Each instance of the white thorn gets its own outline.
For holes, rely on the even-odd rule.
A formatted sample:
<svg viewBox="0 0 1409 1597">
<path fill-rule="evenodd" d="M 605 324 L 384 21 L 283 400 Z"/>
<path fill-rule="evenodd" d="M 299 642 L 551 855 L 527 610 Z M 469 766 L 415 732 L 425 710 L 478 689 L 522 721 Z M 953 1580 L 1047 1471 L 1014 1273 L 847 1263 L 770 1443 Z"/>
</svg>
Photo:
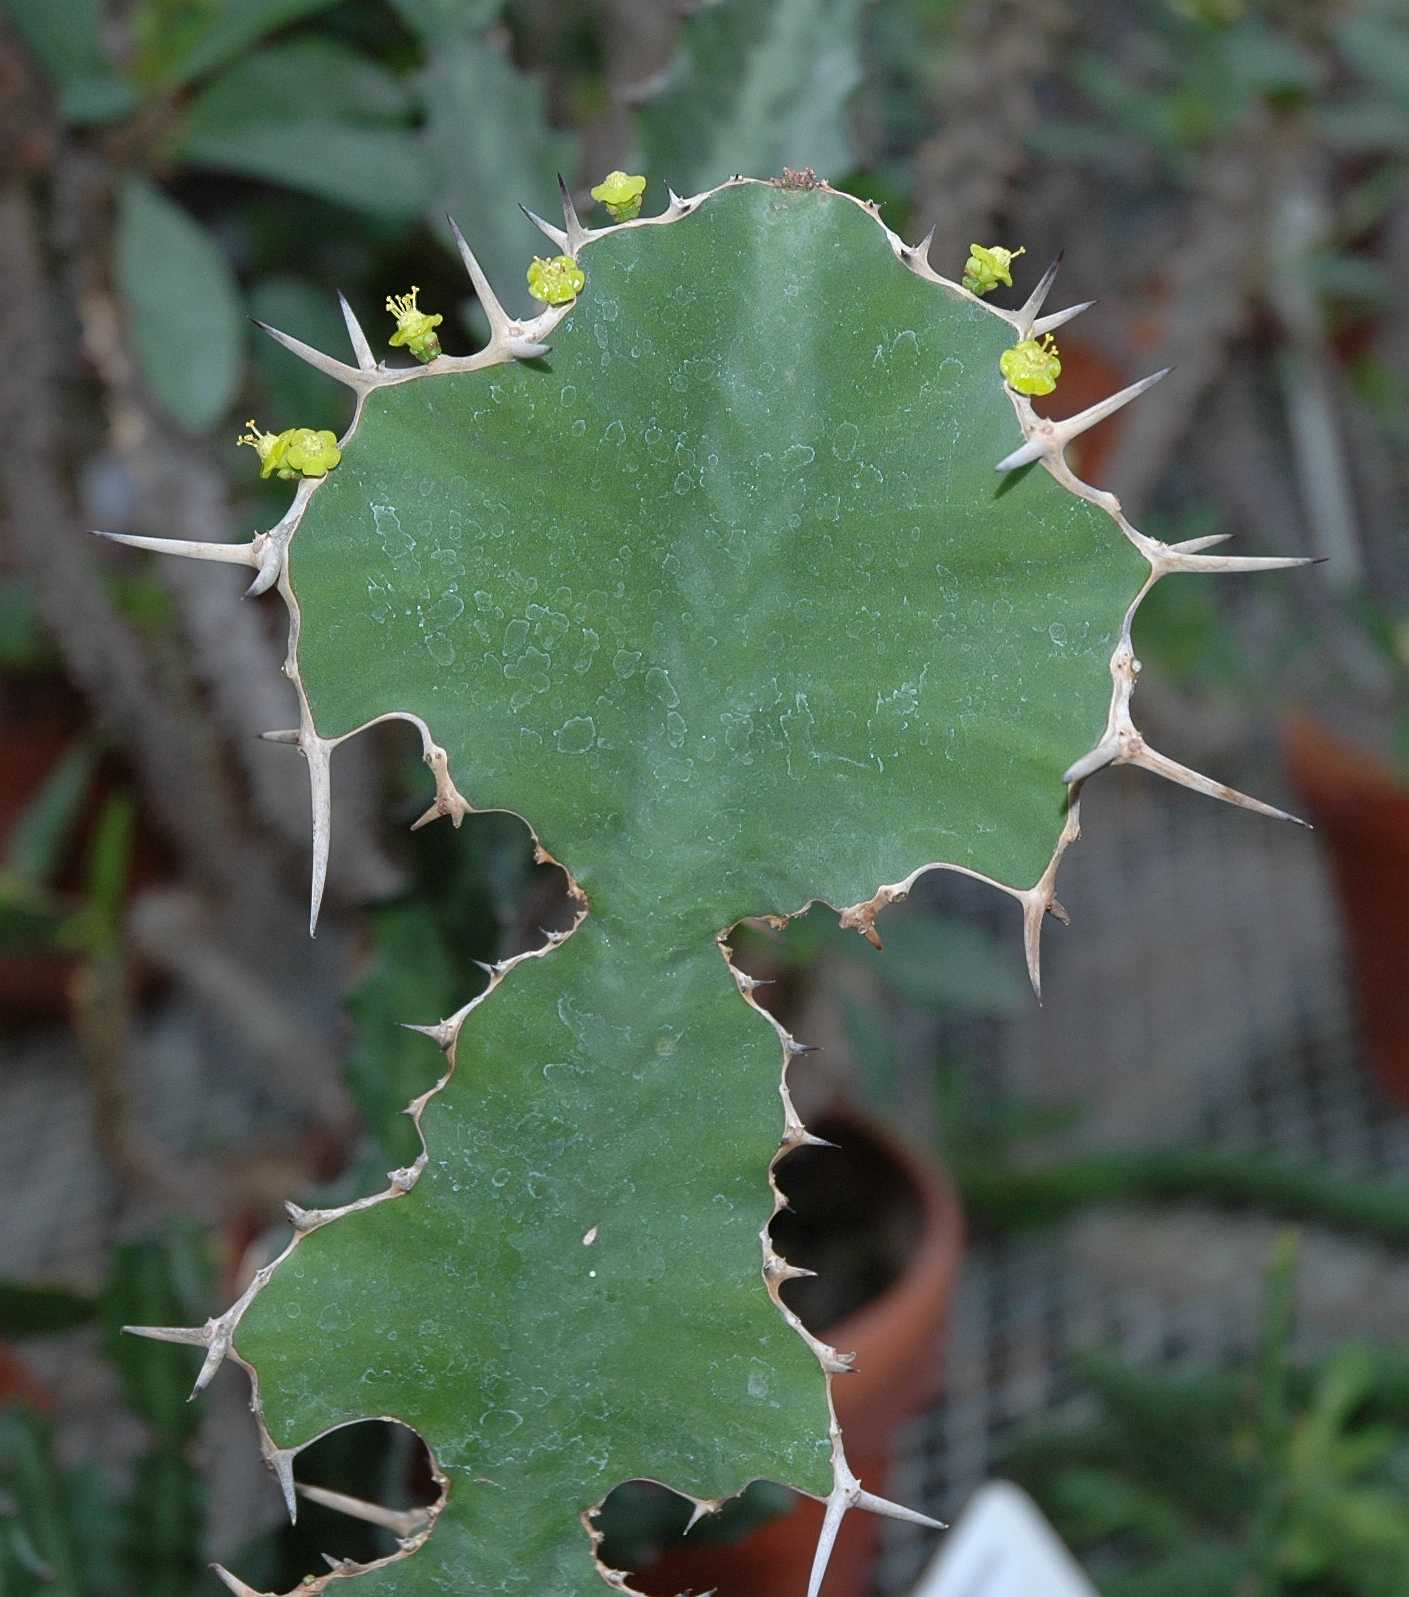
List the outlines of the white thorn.
<svg viewBox="0 0 1409 1597">
<path fill-rule="evenodd" d="M 814 1134 L 799 1122 L 794 1121 L 786 1125 L 779 1146 L 784 1146 L 790 1151 L 799 1147 L 815 1147 L 835 1149 L 838 1145 Z"/>
<path fill-rule="evenodd" d="M 557 175 L 564 211 L 566 246 L 565 253 L 575 258 L 583 244 L 587 241 L 587 234 L 581 223 L 569 190 L 561 174 Z"/>
<path fill-rule="evenodd" d="M 532 359 L 544 357 L 552 350 L 550 345 L 519 336 L 512 336 L 508 342 L 508 350 L 516 359 Z"/>
<path fill-rule="evenodd" d="M 1120 763 L 1133 764 L 1175 783 L 1235 806 L 1273 818 L 1308 827 L 1308 823 L 1293 815 L 1215 781 L 1156 752 L 1142 742 L 1120 756 Z"/>
<path fill-rule="evenodd" d="M 244 593 L 245 598 L 256 597 L 270 590 L 277 583 L 283 567 L 285 544 L 272 537 L 266 541 L 259 559 L 257 574 Z"/>
<path fill-rule="evenodd" d="M 1321 557 L 1279 557 L 1227 556 L 1176 551 L 1156 557 L 1161 575 L 1172 572 L 1223 574 L 1276 570 L 1323 563 Z"/>
<path fill-rule="evenodd" d="M 1042 1000 L 1040 960 L 1041 950 L 1041 936 L 1046 914 L 1046 906 L 1040 893 L 1032 893 L 1023 896 L 1023 937 L 1025 961 L 1031 987 L 1039 1006 Z"/>
<path fill-rule="evenodd" d="M 331 746 L 320 738 L 314 737 L 300 743 L 309 771 L 312 830 L 312 852 L 309 936 L 315 936 L 326 883 L 331 837 Z"/>
<path fill-rule="evenodd" d="M 95 529 L 94 535 L 129 547 L 165 554 L 171 554 L 199 560 L 258 567 L 261 560 L 261 535 L 248 543 L 234 544 L 199 542 L 116 533 Z"/>
<path fill-rule="evenodd" d="M 468 243 L 453 217 L 446 215 L 463 263 L 470 277 L 480 304 L 490 325 L 492 343 L 497 344 L 508 341 L 513 335 L 513 322 L 497 297 Z"/>
<path fill-rule="evenodd" d="M 1095 305 L 1097 301 L 1093 300 L 1074 305 L 1058 312 L 1052 313 L 1033 322 L 1031 331 L 1033 336 L 1042 336 L 1057 329 Z"/>
<path fill-rule="evenodd" d="M 995 469 L 1000 474 L 1009 472 L 1030 464 L 1039 459 L 1048 452 L 1049 446 L 1047 439 L 1043 435 L 1027 440 L 1015 450 L 998 462 Z"/>
<path fill-rule="evenodd" d="M 695 1499 L 692 1503 L 691 1514 L 682 1534 L 687 1536 L 701 1520 L 718 1512 L 721 1506 L 719 1500 Z"/>
<path fill-rule="evenodd" d="M 563 230 L 551 224 L 524 205 L 520 204 L 520 209 L 529 220 L 536 227 L 563 252 L 567 251 L 567 235 Z"/>
<path fill-rule="evenodd" d="M 311 1228 L 315 1213 L 290 1200 L 285 1200 L 283 1206 L 288 1217 L 295 1230 L 304 1231 Z"/>
<path fill-rule="evenodd" d="M 1066 769 L 1061 779 L 1066 786 L 1084 779 L 1117 759 L 1122 749 L 1118 738 L 1105 738 Z"/>
<path fill-rule="evenodd" d="M 839 1483 L 828 1496 L 824 1519 L 815 1553 L 808 1585 L 808 1597 L 818 1597 L 842 1521 L 850 1505 L 849 1498 Z"/>
<path fill-rule="evenodd" d="M 268 1597 L 268 1594 L 258 1592 L 219 1564 L 213 1564 L 209 1567 L 235 1597 Z"/>
<path fill-rule="evenodd" d="M 1060 252 L 1046 270 L 1024 304 L 1013 316 L 1020 340 L 1031 336 L 1043 305 L 1052 287 L 1063 257 Z"/>
<path fill-rule="evenodd" d="M 208 1321 L 200 1328 L 140 1326 L 122 1326 L 123 1333 L 159 1341 L 204 1347 L 207 1352 L 188 1399 L 193 1400 L 208 1386 L 227 1354 L 231 1337 L 231 1330 L 224 1317 Z"/>
<path fill-rule="evenodd" d="M 928 266 L 930 251 L 936 231 L 937 224 L 932 226 L 923 238 L 915 245 L 905 247 L 905 253 L 910 259 L 919 261 Z"/>
<path fill-rule="evenodd" d="M 442 1021 L 432 1025 L 424 1025 L 412 1023 L 401 1023 L 401 1028 L 427 1037 L 443 1051 L 448 1049 L 456 1034 L 457 1028 L 447 1021 Z"/>
<path fill-rule="evenodd" d="M 223 1362 L 229 1349 L 230 1336 L 229 1329 L 222 1324 L 217 1326 L 201 1369 L 198 1373 L 187 1401 L 192 1401 L 206 1389 Z"/>
<path fill-rule="evenodd" d="M 833 1421 L 833 1460 L 834 1486 L 826 1501 L 826 1509 L 809 1580 L 808 1597 L 818 1597 L 844 1516 L 854 1506 L 886 1517 L 939 1530 L 948 1529 L 944 1523 L 865 1491 L 847 1463 Z"/>
<path fill-rule="evenodd" d="M 294 355 L 317 370 L 358 392 L 364 391 L 368 386 L 367 376 L 360 368 L 352 367 L 262 321 L 252 318 L 254 324 Z"/>
<path fill-rule="evenodd" d="M 291 1524 L 297 1524 L 297 1494 L 293 1474 L 293 1464 L 294 1454 L 293 1450 L 273 1448 L 266 1453 L 266 1460 L 276 1476 Z"/>
<path fill-rule="evenodd" d="M 884 1517 L 937 1530 L 948 1530 L 947 1524 L 930 1516 L 894 1503 L 858 1488 L 854 1500 L 854 1506 Z"/>
<path fill-rule="evenodd" d="M 209 1322 L 204 1327 L 167 1327 L 132 1325 L 121 1326 L 122 1333 L 143 1338 L 184 1345 L 209 1346 L 212 1336 L 211 1326 Z"/>
<path fill-rule="evenodd" d="M 343 317 L 360 370 L 370 372 L 375 371 L 377 362 L 363 329 L 345 296 L 339 291 L 338 298 Z"/>
<path fill-rule="evenodd" d="M 1079 413 L 1052 423 L 1052 430 L 1060 445 L 1064 446 L 1080 435 L 1123 408 L 1162 380 L 1172 368 L 1166 367 L 1143 378 Z"/>
<path fill-rule="evenodd" d="M 1072 441 L 1134 400 L 1164 378 L 1171 368 L 1164 368 L 1132 384 L 1074 416 L 1058 420 L 1035 418 L 1035 432 L 1017 449 L 1001 460 L 995 469 L 1001 473 L 1016 469 L 1054 452 L 1059 454 Z"/>
<path fill-rule="evenodd" d="M 1221 533 L 1182 541 L 1166 546 L 1170 551 L 1181 554 L 1196 554 L 1228 541 L 1233 535 L 1229 533 Z"/>
<path fill-rule="evenodd" d="M 298 1483 L 296 1489 L 299 1495 L 308 1500 L 343 1513 L 348 1516 L 383 1528 L 404 1539 L 415 1535 L 424 1528 L 431 1518 L 429 1510 L 422 1508 L 395 1510 L 339 1492 L 313 1485 Z"/>
<path fill-rule="evenodd" d="M 299 746 L 301 735 L 297 729 L 284 729 L 267 731 L 258 734 L 259 739 L 273 744 Z"/>
</svg>

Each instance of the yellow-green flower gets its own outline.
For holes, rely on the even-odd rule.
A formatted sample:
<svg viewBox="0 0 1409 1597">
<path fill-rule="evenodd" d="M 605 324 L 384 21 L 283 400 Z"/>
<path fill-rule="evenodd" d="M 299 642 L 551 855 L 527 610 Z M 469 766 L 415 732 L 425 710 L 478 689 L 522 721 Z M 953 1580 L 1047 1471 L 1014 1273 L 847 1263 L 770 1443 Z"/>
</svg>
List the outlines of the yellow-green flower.
<svg viewBox="0 0 1409 1597">
<path fill-rule="evenodd" d="M 1042 341 L 1031 337 L 1005 350 L 1000 358 L 1000 370 L 1007 383 L 1018 392 L 1030 396 L 1041 396 L 1053 392 L 1062 369 L 1058 351 L 1050 332 Z"/>
<path fill-rule="evenodd" d="M 265 480 L 284 465 L 284 456 L 293 431 L 286 431 L 277 435 L 260 431 L 255 420 L 249 419 L 245 425 L 251 430 L 237 438 L 237 446 L 248 446 L 255 449 L 261 463 L 260 477 Z M 292 474 L 281 471 L 281 476 Z"/>
<path fill-rule="evenodd" d="M 615 222 L 633 221 L 639 214 L 647 181 L 644 176 L 628 174 L 619 170 L 614 170 L 590 191 L 593 199 L 604 205 Z"/>
<path fill-rule="evenodd" d="M 1023 246 L 1013 251 L 997 245 L 987 247 L 974 243 L 965 267 L 962 283 L 965 288 L 977 295 L 987 294 L 1000 284 L 1012 287 L 1011 262 L 1026 251 Z"/>
<path fill-rule="evenodd" d="M 285 435 L 289 439 L 284 455 L 285 474 L 291 476 L 296 473 L 306 477 L 320 477 L 339 464 L 342 457 L 333 431 L 298 428 Z"/>
<path fill-rule="evenodd" d="M 552 305 L 566 304 L 578 295 L 585 284 L 585 274 L 571 256 L 560 255 L 551 259 L 535 257 L 528 268 L 527 279 L 530 294 L 537 300 Z"/>
<path fill-rule="evenodd" d="M 424 364 L 436 358 L 441 352 L 440 342 L 434 330 L 443 322 L 443 316 L 424 313 L 417 304 L 418 287 L 413 285 L 409 294 L 387 297 L 385 309 L 396 318 L 397 328 L 388 341 L 392 347 L 406 347 L 417 360 Z"/>
<path fill-rule="evenodd" d="M 322 477 L 340 462 L 341 454 L 335 435 L 331 431 L 306 428 L 291 428 L 276 434 L 261 432 L 251 419 L 246 425 L 251 429 L 237 440 L 238 444 L 255 448 L 261 462 L 261 478 L 266 479 L 276 473 L 281 480 L 293 480 L 299 477 Z"/>
</svg>

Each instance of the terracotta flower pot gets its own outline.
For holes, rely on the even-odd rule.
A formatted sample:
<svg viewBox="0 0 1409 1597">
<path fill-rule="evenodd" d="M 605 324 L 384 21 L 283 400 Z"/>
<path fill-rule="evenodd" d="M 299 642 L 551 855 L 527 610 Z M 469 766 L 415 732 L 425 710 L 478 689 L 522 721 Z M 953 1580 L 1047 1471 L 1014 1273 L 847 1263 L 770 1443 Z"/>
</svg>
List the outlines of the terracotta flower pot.
<svg viewBox="0 0 1409 1597">
<path fill-rule="evenodd" d="M 885 1495 L 893 1437 L 936 1393 L 951 1297 L 957 1280 L 963 1244 L 962 1219 L 956 1193 L 938 1166 L 906 1146 L 883 1125 L 851 1108 L 821 1128 L 822 1134 L 845 1145 L 849 1129 L 888 1161 L 917 1204 L 918 1222 L 914 1244 L 899 1275 L 879 1294 L 825 1329 L 825 1338 L 837 1348 L 855 1353 L 855 1371 L 833 1382 L 833 1395 L 852 1467 L 867 1489 Z M 718 1597 L 803 1597 L 824 1512 L 820 1504 L 801 1498 L 794 1508 L 737 1542 L 684 1543 L 631 1582 L 648 1593 L 716 1590 Z M 829 1566 L 824 1597 L 865 1597 L 878 1542 L 879 1522 L 870 1514 L 847 1515 Z"/>
<path fill-rule="evenodd" d="M 1283 733 L 1289 772 L 1305 800 L 1331 861 L 1343 918 L 1359 1012 L 1370 1059 L 1385 1089 L 1399 1101 L 1409 1105 L 1409 788 L 1389 765 L 1343 742 L 1310 717 L 1294 719 Z"/>
</svg>

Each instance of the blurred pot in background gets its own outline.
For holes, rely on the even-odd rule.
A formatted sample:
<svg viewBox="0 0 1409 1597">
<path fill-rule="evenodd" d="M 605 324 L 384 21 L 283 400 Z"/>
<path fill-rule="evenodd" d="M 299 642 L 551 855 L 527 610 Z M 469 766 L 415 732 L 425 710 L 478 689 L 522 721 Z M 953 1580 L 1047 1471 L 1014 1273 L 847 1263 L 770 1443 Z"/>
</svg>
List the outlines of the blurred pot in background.
<svg viewBox="0 0 1409 1597">
<path fill-rule="evenodd" d="M 1284 733 L 1285 754 L 1293 781 L 1305 800 L 1330 859 L 1342 912 L 1355 991 L 1369 1056 L 1385 1089 L 1399 1101 L 1409 1106 L 1409 904 L 1409 784 L 1390 762 L 1342 740 L 1317 720 L 1303 713 L 1290 721 Z"/>
</svg>

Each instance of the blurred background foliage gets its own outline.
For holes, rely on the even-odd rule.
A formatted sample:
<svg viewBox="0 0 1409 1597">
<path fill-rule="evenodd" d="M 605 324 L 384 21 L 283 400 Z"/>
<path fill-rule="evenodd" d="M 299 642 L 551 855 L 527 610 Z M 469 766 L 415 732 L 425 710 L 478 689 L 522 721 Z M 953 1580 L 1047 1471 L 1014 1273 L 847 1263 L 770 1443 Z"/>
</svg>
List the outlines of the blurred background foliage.
<svg viewBox="0 0 1409 1597">
<path fill-rule="evenodd" d="M 269 427 L 346 425 L 343 392 L 250 328 L 255 318 L 336 353 L 345 345 L 334 289 L 376 330 L 385 296 L 418 282 L 450 349 L 471 348 L 483 322 L 443 218 L 457 217 L 511 311 L 526 311 L 525 266 L 542 241 L 517 207 L 550 213 L 560 172 L 586 212 L 588 186 L 616 165 L 648 174 L 647 209 L 727 177 L 808 166 L 867 199 L 911 242 L 933 226 L 932 264 L 957 278 L 972 240 L 1027 246 L 1027 283 L 1061 249 L 1067 296 L 1102 303 L 1062 334 L 1065 374 L 1049 411 L 1068 414 L 1160 365 L 1176 368 L 1157 395 L 1083 438 L 1079 467 L 1167 539 L 1237 534 L 1239 552 L 1326 555 L 1322 578 L 1296 586 L 1165 582 L 1140 615 L 1146 721 L 1179 726 L 1214 757 L 1259 736 L 1291 707 L 1308 707 L 1389 767 L 1409 773 L 1409 568 L 1403 557 L 1409 479 L 1409 16 L 1400 0 L 163 0 L 0 0 L 0 267 L 7 360 L 0 381 L 0 707 L 0 1002 L 11 1082 L 38 1092 L 63 1147 L 48 1182 L 95 1183 L 102 1225 L 67 1225 L 42 1176 L 0 1296 L 0 1339 L 21 1349 L 0 1375 L 0 1592 L 191 1592 L 198 1562 L 240 1540 L 251 1579 L 297 1581 L 329 1546 L 350 1557 L 387 1544 L 311 1507 L 296 1533 L 275 1531 L 262 1483 L 232 1457 L 246 1441 L 236 1400 L 197 1428 L 183 1355 L 110 1337 L 121 1318 L 194 1324 L 225 1301 L 290 1193 L 356 1194 L 415 1151 L 403 1104 L 434 1079 L 423 1042 L 394 1024 L 447 1014 L 482 981 L 469 962 L 521 949 L 565 914 L 554 872 L 533 865 L 523 826 L 500 815 L 407 844 L 424 776 L 394 733 L 341 752 L 331 911 L 316 945 L 304 933 L 306 802 L 295 760 L 252 735 L 288 721 L 279 614 L 233 604 L 234 576 L 132 561 L 84 535 L 92 526 L 222 540 L 274 521 L 287 498 L 232 447 L 247 414 Z M 1089 1164 L 1012 1200 L 1003 1160 L 1052 1115 L 986 1099 L 967 1070 L 937 1069 L 930 1018 L 937 1008 L 983 1025 L 1027 1002 L 1012 927 L 939 914 L 931 901 L 887 931 L 887 961 L 809 916 L 785 938 L 740 933 L 740 954 L 800 1014 L 825 990 L 836 1048 L 819 1090 L 858 1096 L 945 1147 L 980 1220 L 1024 1224 L 1111 1192 L 1150 1198 L 1227 1181 L 1238 1194 L 1403 1238 L 1404 1214 L 1196 1162 Z M 1156 1545 L 1194 1533 L 1175 1507 L 1109 1491 L 1095 1464 L 1057 1485 L 1071 1521 Z M 380 1433 L 305 1457 L 310 1476 L 412 1502 L 419 1482 L 409 1438 Z M 1302 1425 L 1334 1429 L 1351 1398 L 1328 1394 L 1312 1385 Z M 67 1359 L 107 1401 L 107 1420 L 62 1393 Z M 204 1501 L 224 1502 L 223 1529 L 207 1530 Z M 1377 1595 L 1379 1574 L 1334 1589 Z"/>
</svg>

